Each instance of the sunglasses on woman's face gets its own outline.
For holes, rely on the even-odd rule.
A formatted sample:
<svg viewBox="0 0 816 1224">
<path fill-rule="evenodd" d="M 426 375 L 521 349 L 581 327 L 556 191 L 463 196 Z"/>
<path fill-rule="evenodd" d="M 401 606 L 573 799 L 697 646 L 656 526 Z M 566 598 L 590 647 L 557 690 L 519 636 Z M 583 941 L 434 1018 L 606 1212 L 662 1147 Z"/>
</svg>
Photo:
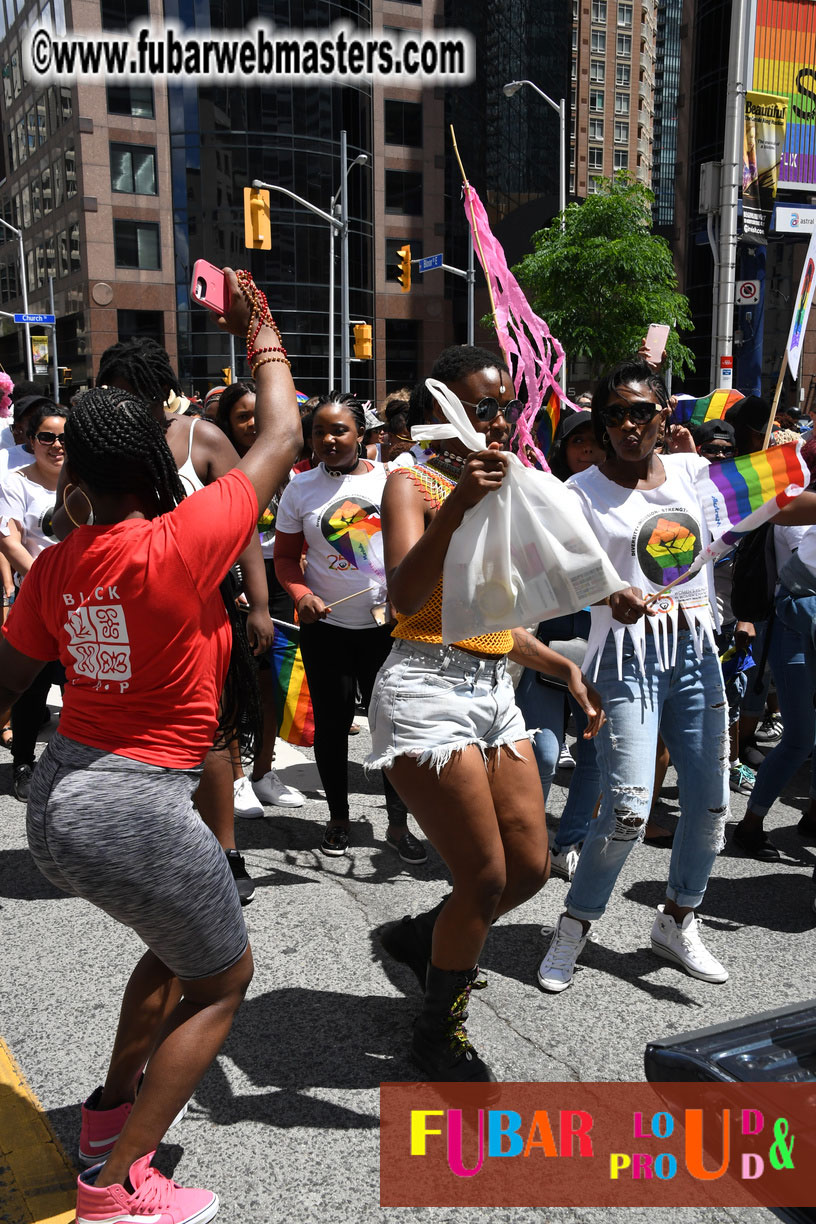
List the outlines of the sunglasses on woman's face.
<svg viewBox="0 0 816 1224">
<path fill-rule="evenodd" d="M 637 401 L 629 404 L 616 404 L 608 405 L 600 411 L 603 422 L 606 427 L 619 428 L 627 419 L 634 424 L 649 423 L 660 410 L 660 406 L 649 401 Z"/>
<path fill-rule="evenodd" d="M 64 433 L 56 434 L 50 431 L 40 431 L 34 435 L 35 439 L 43 445 L 48 446 L 58 443 L 64 448 Z"/>
<path fill-rule="evenodd" d="M 728 445 L 718 446 L 716 444 L 710 445 L 702 446 L 700 452 L 705 458 L 722 460 L 733 458 L 736 452 L 734 447 Z"/>
<path fill-rule="evenodd" d="M 466 401 L 460 402 L 474 409 L 478 420 L 485 422 L 491 421 L 501 412 L 508 424 L 515 424 L 524 409 L 522 402 L 516 398 L 501 406 L 494 397 L 487 396 L 482 398 L 477 404 Z"/>
</svg>

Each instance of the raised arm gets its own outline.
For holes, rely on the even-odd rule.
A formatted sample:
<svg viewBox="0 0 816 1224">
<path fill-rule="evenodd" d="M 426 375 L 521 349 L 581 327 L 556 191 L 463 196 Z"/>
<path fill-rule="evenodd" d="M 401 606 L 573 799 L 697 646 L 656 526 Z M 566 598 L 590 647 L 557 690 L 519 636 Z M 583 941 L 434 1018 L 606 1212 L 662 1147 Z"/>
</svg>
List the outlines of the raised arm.
<svg viewBox="0 0 816 1224">
<path fill-rule="evenodd" d="M 257 437 L 251 448 L 237 465 L 248 477 L 255 490 L 259 506 L 266 507 L 277 489 L 285 480 L 302 447 L 302 433 L 294 386 L 288 362 L 280 351 L 260 353 L 252 372 L 256 383 L 255 422 Z M 253 335 L 258 321 L 253 321 L 249 305 L 232 269 L 225 269 L 230 293 L 229 309 L 221 322 L 225 329 L 246 339 L 251 323 Z M 265 317 L 254 341 L 255 350 L 276 350 L 282 348 L 280 336 L 275 326 Z"/>
</svg>

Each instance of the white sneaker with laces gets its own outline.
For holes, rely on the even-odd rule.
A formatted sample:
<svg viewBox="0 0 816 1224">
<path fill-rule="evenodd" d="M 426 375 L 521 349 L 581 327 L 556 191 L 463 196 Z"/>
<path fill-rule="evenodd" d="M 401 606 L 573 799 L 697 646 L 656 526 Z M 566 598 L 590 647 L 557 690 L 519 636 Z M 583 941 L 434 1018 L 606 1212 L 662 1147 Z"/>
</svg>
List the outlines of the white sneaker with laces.
<svg viewBox="0 0 816 1224">
<path fill-rule="evenodd" d="M 539 984 L 543 990 L 555 993 L 561 992 L 571 985 L 576 961 L 584 947 L 589 934 L 583 931 L 582 922 L 563 913 L 558 919 L 549 948 L 538 969 L 537 976 Z"/>
<path fill-rule="evenodd" d="M 284 783 L 273 768 L 258 780 L 251 783 L 252 788 L 256 796 L 262 803 L 281 807 L 294 808 L 303 806 L 305 799 L 302 793 Z"/>
<path fill-rule="evenodd" d="M 571 882 L 577 868 L 579 857 L 579 845 L 575 844 L 566 847 L 560 852 L 553 850 L 551 854 L 551 872 Z"/>
<path fill-rule="evenodd" d="M 249 779 L 243 775 L 234 782 L 234 816 L 245 818 L 257 818 L 262 817 L 264 813 L 262 804 L 258 802 Z"/>
<path fill-rule="evenodd" d="M 563 740 L 560 751 L 557 766 L 558 769 L 567 770 L 575 769 L 576 763 L 565 741 Z"/>
<path fill-rule="evenodd" d="M 728 978 L 728 972 L 704 946 L 699 933 L 699 923 L 694 913 L 690 911 L 679 925 L 673 917 L 664 913 L 664 907 L 660 904 L 651 932 L 651 947 L 655 953 L 679 964 L 693 977 L 712 983 L 724 983 Z"/>
</svg>

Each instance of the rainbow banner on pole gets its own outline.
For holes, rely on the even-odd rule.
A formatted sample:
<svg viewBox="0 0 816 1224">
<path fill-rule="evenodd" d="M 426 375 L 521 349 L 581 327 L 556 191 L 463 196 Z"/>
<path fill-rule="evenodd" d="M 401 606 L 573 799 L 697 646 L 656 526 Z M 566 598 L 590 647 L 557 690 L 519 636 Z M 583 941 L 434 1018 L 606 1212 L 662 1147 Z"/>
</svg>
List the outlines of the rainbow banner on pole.
<svg viewBox="0 0 816 1224">
<path fill-rule="evenodd" d="M 275 700 L 279 737 L 294 745 L 304 747 L 312 746 L 314 741 L 314 720 L 311 700 L 296 631 L 283 629 L 276 624 L 272 644 L 268 657 L 271 668 L 277 680 Z"/>
<path fill-rule="evenodd" d="M 730 408 L 744 397 L 741 392 L 728 389 L 716 389 L 704 397 L 697 398 L 681 395 L 677 397 L 677 402 L 670 419 L 670 425 L 683 425 L 692 431 L 708 421 L 722 419 Z"/>
<path fill-rule="evenodd" d="M 796 301 L 796 306 L 792 320 L 787 345 L 787 355 L 788 367 L 792 378 L 797 379 L 805 332 L 816 286 L 816 230 L 811 236 L 801 275 Z"/>
</svg>

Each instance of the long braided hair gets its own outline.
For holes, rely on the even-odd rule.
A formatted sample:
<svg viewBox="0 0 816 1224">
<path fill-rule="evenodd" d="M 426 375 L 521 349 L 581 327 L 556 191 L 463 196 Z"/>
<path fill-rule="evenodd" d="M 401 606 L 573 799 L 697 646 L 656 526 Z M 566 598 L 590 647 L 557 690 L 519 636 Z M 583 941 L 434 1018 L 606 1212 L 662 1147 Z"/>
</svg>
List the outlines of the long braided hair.
<svg viewBox="0 0 816 1224">
<path fill-rule="evenodd" d="M 136 394 L 149 403 L 164 403 L 168 388 L 178 394 L 182 394 L 182 388 L 165 349 L 154 340 L 146 337 L 118 343 L 108 348 L 102 355 L 96 381 L 99 387 L 118 379 L 127 382 Z"/>
<path fill-rule="evenodd" d="M 128 392 L 98 387 L 79 395 L 65 425 L 66 459 L 72 474 L 82 480 L 92 492 L 137 494 L 143 497 L 148 508 L 155 508 L 151 518 L 170 511 L 186 496 L 161 423 L 154 417 L 148 404 Z M 232 642 L 230 662 L 221 701 L 216 747 L 225 747 L 237 739 L 242 755 L 254 756 L 262 732 L 263 716 L 257 681 L 257 668 L 248 642 L 245 619 L 237 609 L 229 574 L 220 587 L 232 630 Z"/>
</svg>

